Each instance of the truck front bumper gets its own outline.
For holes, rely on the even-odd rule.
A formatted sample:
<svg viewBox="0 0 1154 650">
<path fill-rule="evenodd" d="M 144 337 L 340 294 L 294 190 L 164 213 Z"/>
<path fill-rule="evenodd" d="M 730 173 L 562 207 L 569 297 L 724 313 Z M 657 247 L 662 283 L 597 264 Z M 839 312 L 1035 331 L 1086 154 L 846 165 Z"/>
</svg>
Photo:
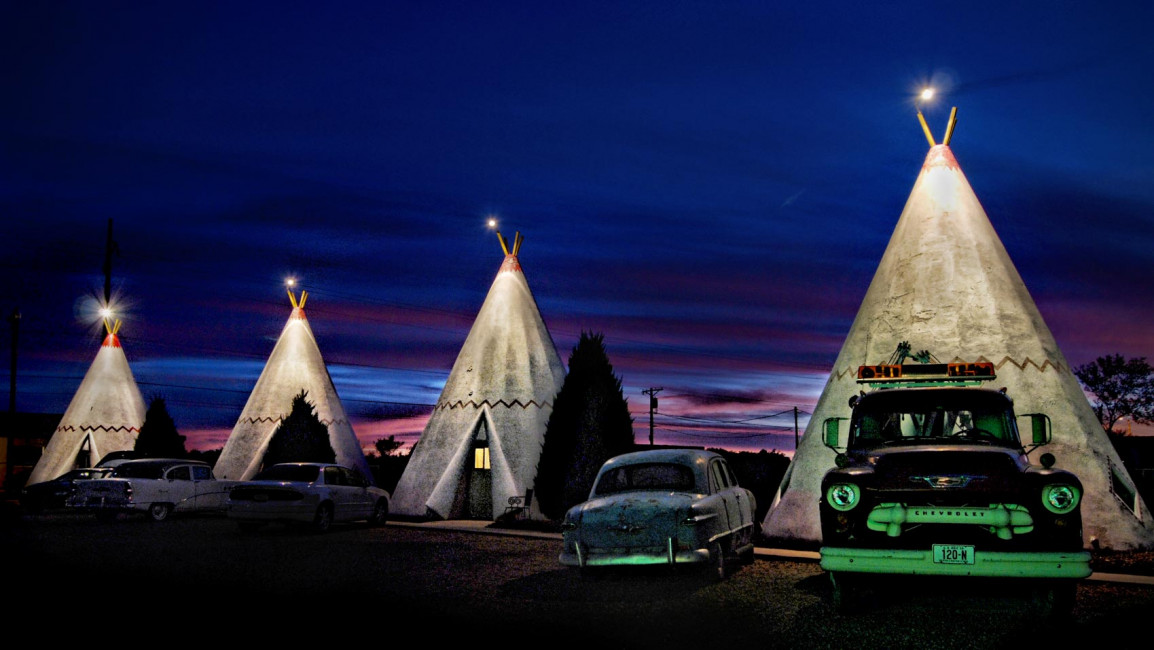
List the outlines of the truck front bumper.
<svg viewBox="0 0 1154 650">
<path fill-rule="evenodd" d="M 910 550 L 822 547 L 820 565 L 826 571 L 839 572 L 919 575 L 1044 578 L 1078 579 L 1088 577 L 1091 573 L 1089 552 L 999 552 L 975 550 L 973 564 L 949 564 L 935 563 L 932 550 Z"/>
</svg>

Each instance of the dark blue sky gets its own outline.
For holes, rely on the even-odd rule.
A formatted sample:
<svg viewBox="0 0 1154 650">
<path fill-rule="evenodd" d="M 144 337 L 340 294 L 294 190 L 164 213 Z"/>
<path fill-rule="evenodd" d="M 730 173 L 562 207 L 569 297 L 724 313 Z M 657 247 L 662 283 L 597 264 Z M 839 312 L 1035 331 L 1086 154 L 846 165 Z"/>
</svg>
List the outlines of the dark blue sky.
<svg viewBox="0 0 1154 650">
<path fill-rule="evenodd" d="M 0 292 L 0 309 L 22 311 L 19 409 L 62 412 L 96 351 L 98 331 L 84 320 L 84 298 L 99 291 L 106 222 L 116 220 L 115 283 L 127 309 L 122 339 L 144 395 L 165 395 L 178 426 L 201 446 L 219 445 L 234 422 L 290 310 L 281 282 L 290 273 L 310 292 L 307 315 L 362 439 L 395 431 L 415 440 L 502 259 L 483 218 L 496 213 L 506 234 L 524 233 L 521 262 L 564 361 L 582 329 L 602 332 L 642 433 L 647 423 L 642 387 L 663 386 L 659 441 L 792 450 L 792 412 L 735 427 L 716 424 L 813 406 L 927 151 L 912 105 L 916 89 L 931 80 L 944 95 L 926 113 L 939 139 L 952 104 L 960 108 L 953 150 L 1071 364 L 1109 353 L 1154 357 L 1151 262 L 1154 257 L 1154 81 L 1153 8 L 1141 2 L 915 3 L 879 8 L 876 3 L 587 2 L 165 3 L 8 3 L 0 11 L 0 238 L 9 282 Z M 714 433 L 677 438 L 694 426 Z"/>
</svg>

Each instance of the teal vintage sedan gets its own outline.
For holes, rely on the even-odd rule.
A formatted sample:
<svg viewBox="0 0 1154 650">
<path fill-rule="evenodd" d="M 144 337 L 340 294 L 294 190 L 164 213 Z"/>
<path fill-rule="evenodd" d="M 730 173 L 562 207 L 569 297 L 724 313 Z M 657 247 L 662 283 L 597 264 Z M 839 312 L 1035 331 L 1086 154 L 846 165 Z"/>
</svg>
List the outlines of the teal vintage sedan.
<svg viewBox="0 0 1154 650">
<path fill-rule="evenodd" d="M 752 562 L 754 549 L 752 542 L 755 499 L 750 491 L 739 486 L 724 457 L 712 452 L 689 449 L 664 449 L 629 453 L 611 459 L 602 466 L 587 501 L 570 509 L 562 521 L 563 545 L 559 560 L 562 565 L 585 569 L 630 565 L 706 565 L 712 567 L 719 579 L 725 579 L 733 562 Z"/>
</svg>

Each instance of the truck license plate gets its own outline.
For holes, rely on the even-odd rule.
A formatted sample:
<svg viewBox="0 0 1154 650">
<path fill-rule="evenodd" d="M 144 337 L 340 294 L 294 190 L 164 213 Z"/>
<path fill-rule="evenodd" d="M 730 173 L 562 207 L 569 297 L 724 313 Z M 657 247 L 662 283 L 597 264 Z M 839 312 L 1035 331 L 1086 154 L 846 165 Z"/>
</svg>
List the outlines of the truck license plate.
<svg viewBox="0 0 1154 650">
<path fill-rule="evenodd" d="M 974 564 L 974 547 L 965 545 L 932 545 L 934 563 L 943 564 L 957 564 L 970 565 Z"/>
</svg>

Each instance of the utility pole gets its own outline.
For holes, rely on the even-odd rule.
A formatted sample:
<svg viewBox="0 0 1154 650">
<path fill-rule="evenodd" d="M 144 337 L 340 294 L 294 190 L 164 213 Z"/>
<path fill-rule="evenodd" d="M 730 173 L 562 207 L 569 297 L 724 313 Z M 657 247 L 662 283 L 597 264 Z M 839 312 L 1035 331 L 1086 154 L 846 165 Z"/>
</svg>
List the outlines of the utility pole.
<svg viewBox="0 0 1154 650">
<path fill-rule="evenodd" d="M 105 259 L 103 267 L 104 279 L 104 307 L 108 307 L 111 299 L 112 256 L 119 253 L 118 247 L 113 239 L 113 219 L 109 218 L 108 223 L 106 243 Z"/>
<path fill-rule="evenodd" d="M 649 398 L 649 445 L 653 447 L 654 441 L 654 413 L 658 405 L 656 394 L 664 389 L 660 387 L 651 387 L 640 391 L 644 394 L 648 394 Z"/>
<path fill-rule="evenodd" d="M 107 231 L 105 260 L 103 265 L 104 279 L 104 302 L 102 307 L 106 309 L 110 307 L 111 299 L 112 256 L 120 253 L 117 245 L 113 238 L 113 219 L 109 218 Z M 104 319 L 106 334 L 112 334 L 110 320 Z"/>
</svg>

